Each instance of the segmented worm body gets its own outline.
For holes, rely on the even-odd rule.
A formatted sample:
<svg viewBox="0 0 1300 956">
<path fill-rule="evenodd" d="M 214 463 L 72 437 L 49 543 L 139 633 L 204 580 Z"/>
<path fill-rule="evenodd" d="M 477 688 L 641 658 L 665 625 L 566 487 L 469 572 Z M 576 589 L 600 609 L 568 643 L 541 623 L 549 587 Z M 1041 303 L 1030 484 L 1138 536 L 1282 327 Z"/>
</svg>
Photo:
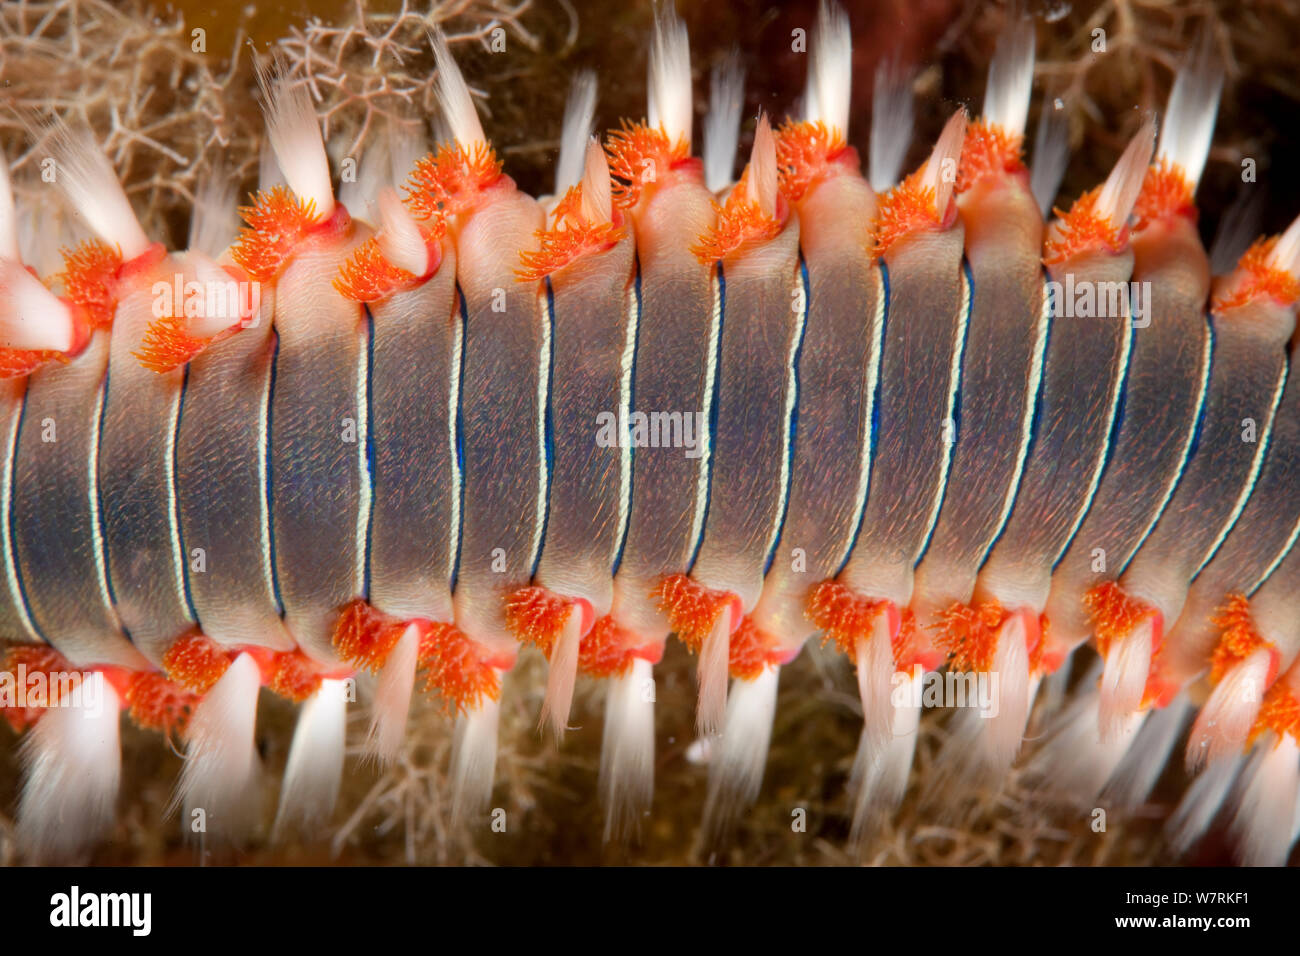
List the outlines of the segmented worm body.
<svg viewBox="0 0 1300 956">
<path fill-rule="evenodd" d="M 699 655 L 699 732 L 722 735 L 711 768 L 707 824 L 716 837 L 760 788 L 781 668 L 818 634 L 855 663 L 865 724 L 853 774 L 855 837 L 904 796 L 927 674 L 939 670 L 998 680 L 992 712 L 960 711 L 941 767 L 968 780 L 997 781 L 1016 760 L 1039 685 L 1089 642 L 1103 659 L 1029 765 L 1085 802 L 1109 785 L 1141 800 L 1176 741 L 1195 684 L 1213 687 L 1187 745 L 1190 763 L 1211 765 L 1189 796 L 1178 839 L 1194 839 L 1233 785 L 1246 794 L 1235 823 L 1247 861 L 1283 860 L 1293 838 L 1297 789 L 1300 389 L 1287 375 L 1300 282 L 1300 226 L 1253 246 L 1230 275 L 1211 279 L 1192 204 L 1219 99 L 1219 70 L 1202 50 L 1181 71 L 1159 139 L 1146 122 L 1105 181 L 1044 226 L 1021 151 L 1033 72 L 1033 31 L 1014 23 L 998 45 L 982 118 L 955 113 L 925 163 L 886 192 L 872 191 L 848 142 L 849 24 L 829 5 L 818 23 L 803 116 L 774 128 L 760 115 L 749 161 L 737 183 L 711 190 L 692 155 L 689 55 L 683 25 L 662 12 L 651 52 L 649 122 L 625 125 L 600 145 L 577 115 L 560 166 L 578 176 L 541 202 L 516 190 L 489 147 L 456 64 L 435 38 L 448 143 L 392 178 L 362 214 L 336 202 L 311 102 L 283 78 L 266 83 L 271 140 L 286 183 L 258 193 L 231 248 L 171 253 L 145 239 L 105 161 L 83 136 L 60 132 L 62 175 L 99 237 L 68 252 L 65 272 L 39 288 L 7 252 L 4 330 L 1 629 L 9 648 L 3 677 L 73 671 L 104 688 L 111 716 L 78 723 L 61 711 L 93 708 L 67 685 L 37 704 L 4 698 L 6 717 L 32 735 L 19 825 L 33 857 L 80 853 L 109 821 L 118 781 L 117 707 L 188 744 L 178 799 L 235 840 L 249 829 L 258 687 L 302 703 L 282 788 L 276 828 L 327 821 L 343 774 L 344 716 L 359 677 L 378 758 L 397 753 L 417 677 L 456 714 L 456 813 L 475 814 L 491 794 L 500 681 L 526 643 L 549 658 L 544 720 L 563 735 L 578 674 L 608 681 L 601 788 L 612 836 L 637 819 L 649 799 L 654 747 L 651 673 L 672 633 Z M 257 290 L 208 316 L 191 312 L 171 288 Z"/>
</svg>

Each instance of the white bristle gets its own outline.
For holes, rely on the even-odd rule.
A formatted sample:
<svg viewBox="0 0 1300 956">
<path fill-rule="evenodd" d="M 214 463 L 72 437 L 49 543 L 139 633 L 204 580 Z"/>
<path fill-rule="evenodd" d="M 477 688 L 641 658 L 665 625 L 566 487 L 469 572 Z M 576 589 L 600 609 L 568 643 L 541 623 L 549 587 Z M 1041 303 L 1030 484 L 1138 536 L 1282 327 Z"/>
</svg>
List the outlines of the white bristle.
<svg viewBox="0 0 1300 956">
<path fill-rule="evenodd" d="M 252 293 L 247 301 L 238 293 L 234 278 L 215 261 L 198 250 L 190 250 L 180 258 L 186 283 L 197 282 L 203 289 L 212 290 L 222 287 L 231 290 L 219 300 L 214 296 L 205 298 L 204 307 L 201 314 L 188 317 L 187 324 L 189 333 L 201 337 L 213 336 L 230 328 L 248 317 L 241 312 L 245 301 L 254 308 L 250 309 L 254 315 L 260 302 L 260 292 Z M 213 306 L 209 311 L 208 304 L 210 300 Z"/>
<path fill-rule="evenodd" d="M 301 705 L 284 772 L 272 838 L 278 838 L 295 826 L 304 837 L 316 837 L 327 826 L 334 811 L 341 783 L 345 749 L 346 711 L 348 696 L 347 681 L 325 678 L 314 693 Z"/>
<path fill-rule="evenodd" d="M 1126 222 L 1139 196 L 1149 163 L 1155 139 L 1155 125 L 1148 117 L 1129 144 L 1104 183 L 1097 202 L 1097 212 L 1105 216 L 1116 225 Z"/>
<path fill-rule="evenodd" d="M 392 178 L 392 165 L 389 152 L 389 138 L 386 131 L 371 138 L 360 160 L 356 165 L 353 176 L 343 177 L 339 187 L 338 200 L 354 219 L 363 221 L 373 226 L 377 225 L 379 217 L 379 194 L 383 189 L 392 187 L 396 181 Z"/>
<path fill-rule="evenodd" d="M 46 863 L 71 862 L 88 851 L 114 823 L 121 770 L 119 731 L 120 702 L 111 685 L 98 674 L 80 687 L 80 699 L 65 701 L 47 709 L 22 743 L 21 757 L 26 773 L 17 813 L 18 844 L 30 861 Z"/>
<path fill-rule="evenodd" d="M 454 143 L 454 137 L 450 126 L 445 116 L 440 113 L 436 113 L 430 118 L 429 123 L 433 136 L 433 142 L 439 146 L 446 144 Z"/>
<path fill-rule="evenodd" d="M 452 761 L 452 815 L 454 820 L 464 820 L 467 816 L 479 813 L 489 804 L 492 795 L 497 747 L 500 704 L 485 694 L 477 706 L 458 717 L 455 728 Z"/>
<path fill-rule="evenodd" d="M 56 179 L 71 208 L 81 215 L 99 238 L 118 248 L 125 259 L 132 259 L 144 252 L 150 244 L 111 165 L 88 132 L 75 132 L 60 120 L 49 129 L 57 166 Z"/>
<path fill-rule="evenodd" d="M 1224 79 L 1223 65 L 1214 49 L 1211 37 L 1207 30 L 1196 42 L 1185 64 L 1180 68 L 1171 92 L 1160 138 L 1158 157 L 1179 166 L 1194 189 L 1202 174 L 1208 156 Z"/>
<path fill-rule="evenodd" d="M 1255 189 L 1253 184 L 1243 184 L 1236 198 L 1221 217 L 1209 252 L 1211 274 L 1217 276 L 1228 274 L 1234 269 L 1238 261 L 1261 231 L 1267 199 L 1263 191 Z"/>
<path fill-rule="evenodd" d="M 416 222 L 393 188 L 385 187 L 378 195 L 379 219 L 378 244 L 383 255 L 392 264 L 418 277 L 423 277 L 429 270 L 429 250 Z"/>
<path fill-rule="evenodd" d="M 1026 126 L 1032 87 L 1035 51 L 1035 40 L 1032 20 L 1016 20 L 1010 24 L 998 38 L 995 54 L 990 64 L 982 116 L 986 122 L 1014 136 L 1023 136 Z"/>
<path fill-rule="evenodd" d="M 382 764 L 392 763 L 400 753 L 405 739 L 405 732 L 416 673 L 420 638 L 418 625 L 408 626 L 390 652 L 378 677 L 371 706 L 371 721 L 366 741 L 366 752 Z"/>
<path fill-rule="evenodd" d="M 985 739 L 988 721 L 982 718 L 977 708 L 963 707 L 958 709 L 949 717 L 945 730 L 945 739 L 939 755 L 924 783 L 920 804 L 929 812 L 933 810 L 942 811 L 945 816 L 949 816 L 960 808 L 962 801 L 984 782 L 996 784 L 1001 782 L 986 773 L 982 754 L 987 745 Z"/>
<path fill-rule="evenodd" d="M 547 683 L 540 718 L 541 725 L 549 724 L 557 740 L 562 738 L 567 727 L 571 710 L 578 665 L 579 649 L 582 635 L 583 608 L 576 604 L 571 607 L 552 650 L 548 670 Z"/>
<path fill-rule="evenodd" d="M 608 840 L 636 828 L 641 816 L 649 807 L 653 792 L 654 762 L 654 709 L 655 697 L 652 665 L 644 659 L 634 658 L 628 672 L 609 679 L 606 700 L 604 730 L 602 744 L 599 787 L 606 812 L 604 838 Z"/>
<path fill-rule="evenodd" d="M 1055 716 L 1065 706 L 1068 699 L 1071 674 L 1077 657 L 1071 652 L 1057 669 L 1048 674 L 1040 676 L 1038 690 L 1033 699 L 1037 704 L 1037 710 L 1031 716 L 1035 724 L 1041 724 L 1043 720 Z"/>
<path fill-rule="evenodd" d="M 672 5 L 672 0 L 664 0 L 657 9 L 648 70 L 648 123 L 651 128 L 661 128 L 672 142 L 682 141 L 689 147 L 691 143 L 692 121 L 692 80 L 689 41 L 685 24 L 681 21 Z"/>
<path fill-rule="evenodd" d="M 1188 740 L 1185 758 L 1189 770 L 1194 771 L 1226 754 L 1244 749 L 1268 685 L 1268 676 L 1272 663 L 1271 651 L 1261 647 L 1227 671 L 1199 711 Z"/>
<path fill-rule="evenodd" d="M 703 830 L 713 838 L 720 836 L 735 822 L 741 812 L 755 801 L 760 790 L 771 739 L 776 706 L 780 667 L 765 667 L 755 680 L 733 680 L 729 693 L 722 737 L 715 741 L 710 767 Z"/>
<path fill-rule="evenodd" d="M 613 206 L 612 187 L 608 162 L 605 152 L 598 140 L 593 136 L 588 141 L 582 180 L 582 206 L 584 218 L 593 223 L 611 223 L 613 216 Z"/>
<path fill-rule="evenodd" d="M 1269 264 L 1273 267 L 1287 272 L 1294 277 L 1300 277 L 1300 217 L 1297 217 L 1279 239 L 1271 251 L 1268 258 Z"/>
<path fill-rule="evenodd" d="M 967 116 L 964 109 L 959 109 L 946 124 L 925 165 L 920 187 L 934 190 L 936 210 L 940 216 L 944 215 L 955 188 L 955 176 L 950 172 L 957 169 L 964 143 L 967 121 Z"/>
<path fill-rule="evenodd" d="M 1261 745 L 1245 774 L 1246 782 L 1231 826 L 1237 838 L 1240 858 L 1243 865 L 1280 867 L 1286 865 L 1292 842 L 1291 832 L 1297 811 L 1297 799 L 1300 794 L 1300 750 L 1294 737 L 1287 733 L 1279 740 L 1271 735 L 1261 741 Z"/>
<path fill-rule="evenodd" d="M 871 741 L 865 731 L 860 737 L 849 784 L 854 810 L 850 833 L 850 843 L 860 847 L 871 834 L 900 804 L 906 791 L 913 760 L 922 707 L 912 702 L 919 694 L 919 685 L 924 679 L 924 674 L 912 673 L 898 691 L 906 698 L 892 708 L 890 734 L 883 747 Z"/>
<path fill-rule="evenodd" d="M 1041 790 L 1048 791 L 1074 805 L 1090 808 L 1125 756 L 1149 715 L 1144 711 L 1130 715 L 1109 740 L 1102 740 L 1098 730 L 1099 694 L 1094 688 L 1076 698 L 1050 726 L 1043 744 L 1028 762 L 1027 772 Z M 1094 668 L 1083 680 L 1081 687 L 1093 687 L 1099 674 L 1099 668 Z"/>
<path fill-rule="evenodd" d="M 267 136 L 289 189 L 299 198 L 313 203 L 316 222 L 326 220 L 334 212 L 334 197 L 328 160 L 317 116 L 306 85 L 295 82 L 280 72 L 269 69 L 259 62 L 257 73 L 264 100 Z"/>
<path fill-rule="evenodd" d="M 416 163 L 429 152 L 430 145 L 427 136 L 420 126 L 395 122 L 389 124 L 385 132 L 385 141 L 388 155 L 390 176 L 393 183 L 402 183 L 406 181 Z"/>
<path fill-rule="evenodd" d="M 950 717 L 948 735 L 925 790 L 924 803 L 954 809 L 961 798 L 976 789 L 999 790 L 1021 749 L 1037 679 L 1030 678 L 1022 617 L 1016 613 L 1005 622 L 998 634 L 993 669 L 976 676 L 974 686 L 967 682 L 966 703 Z M 980 681 L 986 682 L 990 700 L 986 710 L 983 704 Z"/>
<path fill-rule="evenodd" d="M 911 72 L 903 67 L 897 60 L 886 58 L 877 65 L 874 83 L 869 151 L 869 179 L 872 189 L 878 193 L 885 193 L 898 182 L 912 136 L 914 121 L 914 103 Z"/>
<path fill-rule="evenodd" d="M 579 183 L 584 173 L 588 144 L 593 134 L 597 87 L 597 77 L 592 71 L 584 70 L 577 73 L 573 78 L 565 107 L 555 179 L 555 195 L 560 198 L 572 187 Z"/>
<path fill-rule="evenodd" d="M 725 720 L 728 678 L 730 635 L 732 630 L 733 610 L 729 604 L 719 615 L 710 632 L 705 638 L 700 649 L 697 672 L 698 692 L 696 722 L 697 734 L 706 737 L 720 733 Z"/>
<path fill-rule="evenodd" d="M 739 135 L 744 88 L 744 72 L 738 52 L 733 48 L 711 71 L 709 111 L 706 116 L 703 134 L 703 157 L 706 187 L 716 194 L 732 183 Z"/>
<path fill-rule="evenodd" d="M 980 740 L 979 754 L 987 772 L 1000 780 L 1009 771 L 1019 752 L 1028 720 L 1033 690 L 1031 681 L 1023 615 L 1017 613 L 1010 616 L 1003 624 L 998 633 L 991 681 L 996 674 L 996 699 L 990 713 L 979 712 L 978 718 L 984 727 Z"/>
<path fill-rule="evenodd" d="M 431 39 L 437 72 L 437 97 L 442 115 L 455 142 L 464 149 L 471 150 L 487 142 L 468 86 L 448 47 L 445 36 L 440 32 L 436 32 Z"/>
<path fill-rule="evenodd" d="M 428 144 L 417 126 L 392 119 L 384 124 L 380 135 L 373 137 L 357 169 L 355 178 L 341 183 L 339 199 L 347 208 L 352 216 L 376 227 L 380 226 L 379 196 L 384 189 L 405 183 L 416 162 L 428 153 Z"/>
<path fill-rule="evenodd" d="M 944 729 L 944 744 L 922 791 L 922 806 L 953 811 L 963 798 L 970 795 L 972 788 L 985 781 L 981 756 L 986 721 L 981 717 L 977 708 L 955 708 Z"/>
<path fill-rule="evenodd" d="M 236 184 L 225 167 L 217 166 L 201 180 L 195 193 L 187 244 L 189 249 L 197 251 L 213 259 L 219 257 L 238 236 L 239 222 L 237 213 Z"/>
<path fill-rule="evenodd" d="M 1108 803 L 1123 808 L 1135 808 L 1145 801 L 1157 783 L 1180 736 L 1192 707 L 1186 695 L 1180 695 L 1166 707 L 1153 709 L 1124 758 L 1107 783 L 1102 795 Z"/>
<path fill-rule="evenodd" d="M 891 697 L 895 671 L 888 615 L 881 613 L 876 616 L 869 635 L 858 639 L 856 645 L 856 674 L 860 702 L 863 712 L 863 735 L 868 744 L 878 750 L 883 750 L 891 736 L 895 714 Z"/>
<path fill-rule="evenodd" d="M 43 276 L 52 276 L 62 271 L 64 266 L 62 250 L 76 244 L 80 239 L 80 230 L 58 194 L 47 191 L 34 196 L 30 193 L 17 198 L 17 218 L 19 225 L 19 246 L 21 262 Z"/>
<path fill-rule="evenodd" d="M 0 259 L 0 347 L 25 350 L 48 349 L 62 352 L 71 349 L 74 338 L 74 317 L 70 306 L 53 294 L 16 259 Z"/>
<path fill-rule="evenodd" d="M 1139 709 L 1150 671 L 1154 642 L 1154 620 L 1149 615 L 1123 636 L 1113 639 L 1106 654 L 1100 689 L 1099 726 L 1102 739 L 1107 740 L 1121 731 L 1129 717 Z"/>
<path fill-rule="evenodd" d="M 778 175 L 775 139 L 766 113 L 759 115 L 748 171 L 747 184 L 750 200 L 756 202 L 764 215 L 770 218 L 775 218 L 778 190 Z"/>
<path fill-rule="evenodd" d="M 17 262 L 20 258 L 19 235 L 17 217 L 7 159 L 0 152 L 0 259 Z"/>
<path fill-rule="evenodd" d="M 1056 99 L 1043 105 L 1036 131 L 1031 172 L 1031 192 L 1043 216 L 1047 217 L 1050 213 L 1056 198 L 1067 167 L 1069 155 L 1069 133 L 1068 114 L 1061 100 Z"/>
<path fill-rule="evenodd" d="M 269 140 L 263 140 L 259 153 L 259 166 L 258 189 L 264 191 L 268 191 L 278 186 L 287 185 L 283 171 L 280 166 Z"/>
<path fill-rule="evenodd" d="M 817 25 L 809 59 L 807 86 L 804 99 L 804 119 L 811 122 L 821 122 L 828 130 L 835 131 L 847 138 L 852 84 L 852 41 L 849 22 L 842 8 L 831 0 L 822 0 L 819 6 Z"/>
<path fill-rule="evenodd" d="M 1246 759 L 1242 753 L 1236 753 L 1209 765 L 1204 772 L 1198 775 L 1184 793 L 1174 813 L 1166 823 L 1165 830 L 1171 849 L 1178 855 L 1186 853 L 1207 831 L 1222 807 L 1231 787 Z"/>
<path fill-rule="evenodd" d="M 173 806 L 183 807 L 182 830 L 188 834 L 205 834 L 210 838 L 237 841 L 251 832 L 261 809 L 258 782 L 260 767 L 254 735 L 260 679 L 258 665 L 250 654 L 241 652 L 196 707 L 187 728 L 188 745 Z"/>
</svg>

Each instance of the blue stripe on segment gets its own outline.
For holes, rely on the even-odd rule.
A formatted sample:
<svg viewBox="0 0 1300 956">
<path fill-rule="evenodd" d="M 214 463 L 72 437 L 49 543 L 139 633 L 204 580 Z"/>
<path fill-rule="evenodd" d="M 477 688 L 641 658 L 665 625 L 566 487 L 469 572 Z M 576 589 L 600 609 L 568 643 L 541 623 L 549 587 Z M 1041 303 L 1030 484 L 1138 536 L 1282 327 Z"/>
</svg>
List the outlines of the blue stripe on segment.
<svg viewBox="0 0 1300 956">
<path fill-rule="evenodd" d="M 373 393 L 374 371 L 374 318 L 368 304 L 363 303 L 366 325 L 367 358 L 366 365 L 366 455 L 365 460 L 368 477 L 369 505 L 364 550 L 363 580 L 362 597 L 369 602 L 371 587 L 371 559 L 373 540 L 375 501 L 375 455 Z"/>
<path fill-rule="evenodd" d="M 1043 365 L 1033 406 L 1028 439 L 1024 455 L 1024 462 L 1018 480 L 1017 497 L 1008 511 L 1002 526 L 986 550 L 980 564 L 981 569 L 997 547 L 1011 523 L 1019 498 L 1020 487 L 1031 464 L 1041 422 L 1049 373 L 1051 341 L 1054 330 L 1057 305 L 1053 288 L 1049 279 L 1046 289 L 1048 300 L 1048 319 L 1043 346 Z"/>
<path fill-rule="evenodd" d="M 276 389 L 280 343 L 279 333 L 272 330 L 275 340 L 268 390 L 265 433 L 266 437 L 266 479 L 265 496 L 267 512 L 268 539 L 272 590 L 280 618 L 284 619 L 286 614 L 278 574 L 274 516 L 275 510 L 273 483 L 274 457 L 271 450 L 273 436 L 274 402 Z"/>
<path fill-rule="evenodd" d="M 459 360 L 457 403 L 455 417 L 455 445 L 457 464 L 457 472 L 460 477 L 458 515 L 462 528 L 458 529 L 456 556 L 451 578 L 451 590 L 454 595 L 457 586 L 459 569 L 463 546 L 463 537 L 465 485 L 463 434 L 463 397 L 468 316 L 466 299 L 460 286 L 457 281 L 456 290 L 459 302 L 460 332 L 461 346 Z"/>
<path fill-rule="evenodd" d="M 1129 338 L 1129 345 L 1125 353 L 1125 365 L 1121 371 L 1118 386 L 1119 391 L 1111 427 L 1106 437 L 1101 468 L 1088 499 L 1078 517 L 1074 529 L 1052 563 L 1053 573 L 1069 551 L 1085 521 L 1113 458 L 1121 425 L 1125 415 L 1127 396 L 1127 385 L 1133 362 L 1133 351 L 1132 343 L 1138 331 L 1129 320 L 1128 324 Z"/>
<path fill-rule="evenodd" d="M 633 344 L 633 350 L 629 389 L 627 431 L 623 438 L 627 445 L 629 453 L 628 493 L 629 497 L 628 506 L 611 570 L 611 576 L 616 575 L 620 567 L 630 527 L 635 480 L 636 448 L 631 438 L 631 414 L 635 406 L 636 372 L 641 329 L 642 307 L 641 269 L 638 255 L 635 260 L 634 295 L 636 314 L 636 333 Z"/>
<path fill-rule="evenodd" d="M 969 341 L 969 328 L 972 315 L 975 295 L 975 287 L 972 269 L 963 254 L 962 269 L 966 279 L 968 292 L 965 315 L 962 322 L 962 331 L 957 364 L 957 373 L 953 393 L 951 419 L 953 424 L 952 440 L 947 451 L 948 460 L 944 470 L 944 487 L 939 491 L 940 508 L 935 510 L 935 518 L 931 524 L 913 567 L 919 565 L 927 552 L 938 524 L 938 517 L 942 509 L 942 503 L 946 496 L 947 484 L 951 477 L 951 465 L 955 450 L 961 431 L 961 393 L 966 354 Z"/>
<path fill-rule="evenodd" d="M 787 440 L 786 480 L 781 490 L 780 514 L 775 535 L 763 568 L 764 576 L 768 573 L 775 559 L 788 510 L 795 452 L 800 394 L 799 368 L 811 301 L 811 289 L 806 261 L 800 252 L 800 278 L 803 295 L 803 307 L 799 320 L 796 335 L 797 339 L 792 358 L 791 387 L 794 391 L 794 399 L 791 409 Z"/>
<path fill-rule="evenodd" d="M 178 503 L 176 515 L 176 524 L 177 544 L 181 558 L 181 574 L 184 599 L 189 616 L 199 630 L 204 630 L 193 600 L 188 557 Z M 172 492 L 173 498 L 178 500 L 177 492 L 178 476 L 178 455 L 179 435 L 185 409 L 190 375 L 190 367 L 187 363 L 184 368 L 172 440 L 172 459 L 171 466 L 173 487 Z"/>
<path fill-rule="evenodd" d="M 544 436 L 543 445 L 546 468 L 546 485 L 542 500 L 542 527 L 536 553 L 533 557 L 530 578 L 535 576 L 544 550 L 549 521 L 550 493 L 554 469 L 554 449 L 552 401 L 555 358 L 555 316 L 553 287 L 549 275 L 545 279 L 547 309 L 543 321 L 547 323 L 549 347 L 547 358 L 547 377 L 546 400 L 541 411 L 544 417 Z"/>
<path fill-rule="evenodd" d="M 93 478 L 95 485 L 96 514 L 94 517 L 100 542 L 100 550 L 106 589 L 111 605 L 116 609 L 117 599 L 113 584 L 107 536 L 103 522 L 104 506 L 101 488 L 97 474 Z M 97 464 L 102 443 L 105 412 L 108 405 L 111 373 L 111 360 L 106 366 L 95 436 Z M 134 643 L 128 627 L 118 618 L 118 624 L 122 632 L 130 642 Z"/>
<path fill-rule="evenodd" d="M 889 269 L 883 260 L 878 263 L 882 279 L 882 295 L 880 347 L 881 354 L 872 357 L 879 369 L 883 372 L 883 353 L 886 341 L 890 307 L 890 288 Z M 870 452 L 868 466 L 869 471 L 873 471 L 876 463 L 876 452 L 879 429 L 879 420 L 880 398 L 883 375 L 877 374 L 872 400 L 871 429 L 868 441 Z M 873 484 L 869 474 L 866 494 L 848 548 L 840 565 L 836 568 L 832 577 L 838 577 L 851 558 L 857 539 L 860 534 Z"/>
<path fill-rule="evenodd" d="M 1207 313 L 1205 317 L 1208 340 L 1206 346 L 1208 350 L 1208 360 L 1205 375 L 1205 386 L 1202 390 L 1196 414 L 1196 422 L 1191 440 L 1178 472 L 1170 486 L 1170 490 L 1158 513 L 1150 523 L 1145 533 L 1118 572 L 1121 576 L 1158 525 L 1160 518 L 1177 493 L 1187 467 L 1194 455 L 1200 440 L 1208 405 L 1208 398 L 1213 371 L 1215 334 L 1212 316 Z"/>
<path fill-rule="evenodd" d="M 13 566 L 18 587 L 18 597 L 22 602 L 25 615 L 37 635 L 48 645 L 54 646 L 40 626 L 33 613 L 30 605 L 19 559 L 17 552 L 12 489 L 11 484 L 8 515 L 4 516 L 8 526 L 11 553 L 10 557 Z M 28 404 L 28 391 L 24 389 L 15 435 L 10 464 L 11 483 L 16 478 L 17 457 L 26 416 Z"/>
<path fill-rule="evenodd" d="M 716 267 L 719 292 L 718 330 L 715 353 L 711 360 L 714 362 L 716 371 L 710 401 L 710 414 L 708 472 L 704 509 L 698 535 L 687 564 L 687 574 L 692 570 L 702 547 L 707 527 L 708 516 L 711 503 L 712 483 L 718 411 L 722 374 L 721 355 L 726 316 L 726 282 L 722 263 L 719 261 Z"/>
</svg>

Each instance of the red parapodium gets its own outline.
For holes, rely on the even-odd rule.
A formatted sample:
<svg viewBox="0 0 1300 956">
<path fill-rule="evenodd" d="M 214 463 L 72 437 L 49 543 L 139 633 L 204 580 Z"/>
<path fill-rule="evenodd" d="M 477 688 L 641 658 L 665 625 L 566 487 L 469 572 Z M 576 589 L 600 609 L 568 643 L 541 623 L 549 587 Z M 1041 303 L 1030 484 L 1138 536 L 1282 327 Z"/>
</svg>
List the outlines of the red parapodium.
<svg viewBox="0 0 1300 956">
<path fill-rule="evenodd" d="M 277 277 L 301 241 L 316 225 L 317 214 L 313 200 L 299 198 L 284 185 L 256 194 L 253 205 L 240 208 L 239 212 L 246 224 L 231 251 L 232 258 L 256 281 L 270 281 Z"/>
<path fill-rule="evenodd" d="M 500 693 L 500 680 L 497 670 L 485 660 L 483 649 L 452 624 L 434 624 L 421 638 L 418 655 L 420 666 L 426 669 L 424 687 L 427 692 L 435 692 L 441 696 L 446 710 L 455 713 L 464 713 L 479 706 L 484 698 L 498 700 Z"/>
<path fill-rule="evenodd" d="M 1144 620 L 1157 614 L 1156 609 L 1145 603 L 1125 593 L 1116 582 L 1106 582 L 1089 590 L 1083 599 L 1094 629 L 1099 653 L 1106 655 L 1112 642 L 1127 635 Z"/>
<path fill-rule="evenodd" d="M 615 204 L 623 208 L 635 207 L 639 202 L 646 190 L 673 169 L 690 160 L 688 148 L 684 141 L 670 142 L 667 132 L 649 127 L 644 123 L 632 124 L 624 121 L 620 129 L 610 132 L 606 145 L 611 173 L 615 180 L 613 191 Z"/>
<path fill-rule="evenodd" d="M 1271 256 L 1280 236 L 1258 238 L 1242 256 L 1238 264 L 1238 270 L 1244 274 L 1240 281 L 1234 282 L 1231 289 L 1215 297 L 1210 307 L 1218 314 L 1257 301 L 1271 301 L 1281 306 L 1290 306 L 1300 300 L 1300 279 L 1272 263 Z"/>
<path fill-rule="evenodd" d="M 1276 651 L 1259 633 L 1252 618 L 1249 600 L 1243 594 L 1233 594 L 1219 609 L 1212 619 L 1212 623 L 1221 630 L 1221 636 L 1212 653 L 1210 679 L 1216 685 L 1227 672 L 1259 649 L 1270 648 L 1276 658 Z"/>
<path fill-rule="evenodd" d="M 680 640 L 693 651 L 697 653 L 721 616 L 729 606 L 734 607 L 737 602 L 735 595 L 706 588 L 682 573 L 666 577 L 655 591 L 654 595 Z"/>
<path fill-rule="evenodd" d="M 1128 230 L 1121 224 L 1113 223 L 1107 215 L 1097 212 L 1096 205 L 1102 190 L 1100 186 L 1083 194 L 1072 205 L 1068 211 L 1054 210 L 1054 214 L 1060 218 L 1059 235 L 1046 241 L 1043 260 L 1046 265 L 1059 264 L 1088 251 L 1103 250 L 1113 253 L 1122 249 L 1127 240 Z"/>
<path fill-rule="evenodd" d="M 984 179 L 990 176 L 1019 173 L 1025 169 L 1022 159 L 1022 145 L 1023 137 L 1009 133 L 1000 127 L 978 120 L 968 125 L 957 173 L 956 192 L 965 192 Z"/>
<path fill-rule="evenodd" d="M 539 248 L 535 251 L 524 250 L 520 254 L 524 268 L 515 271 L 516 276 L 522 281 L 537 281 L 556 272 L 586 255 L 603 251 L 611 247 L 626 235 L 626 230 L 620 222 L 591 222 L 582 213 L 582 186 L 578 185 L 570 188 L 552 213 L 553 223 L 550 228 L 538 231 Z M 621 218 L 616 210 L 616 220 Z"/>
</svg>

